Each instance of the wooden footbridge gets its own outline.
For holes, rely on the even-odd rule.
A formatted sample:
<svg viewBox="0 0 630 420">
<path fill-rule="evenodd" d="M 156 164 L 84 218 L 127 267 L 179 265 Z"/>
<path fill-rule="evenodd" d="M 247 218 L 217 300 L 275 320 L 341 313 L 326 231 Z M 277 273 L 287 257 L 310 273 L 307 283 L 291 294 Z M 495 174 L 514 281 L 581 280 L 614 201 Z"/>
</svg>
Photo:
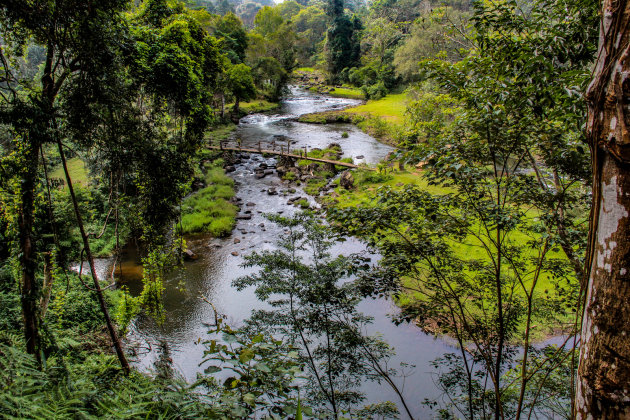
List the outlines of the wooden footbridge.
<svg viewBox="0 0 630 420">
<path fill-rule="evenodd" d="M 215 150 L 229 151 L 262 154 L 268 154 L 292 158 L 295 159 L 300 159 L 331 164 L 354 169 L 359 168 L 359 166 L 352 163 L 320 158 L 309 157 L 307 147 L 301 149 L 290 151 L 290 143 L 286 146 L 280 145 L 279 150 L 273 144 L 273 149 L 262 149 L 261 142 L 259 142 L 257 148 L 243 148 L 240 144 L 237 146 L 230 146 L 222 142 L 217 146 L 208 146 L 208 148 Z M 373 170 L 372 168 L 362 167 L 364 169 Z"/>
</svg>

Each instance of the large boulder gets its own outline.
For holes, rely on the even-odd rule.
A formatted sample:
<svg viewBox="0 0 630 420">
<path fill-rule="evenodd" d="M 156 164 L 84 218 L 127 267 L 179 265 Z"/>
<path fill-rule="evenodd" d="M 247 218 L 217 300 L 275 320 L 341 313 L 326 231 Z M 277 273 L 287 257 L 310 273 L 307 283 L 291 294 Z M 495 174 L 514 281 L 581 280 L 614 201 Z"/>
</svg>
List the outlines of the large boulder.
<svg viewBox="0 0 630 420">
<path fill-rule="evenodd" d="M 354 178 L 351 172 L 351 171 L 348 170 L 343 172 L 340 178 L 340 182 L 339 183 L 340 187 L 345 188 L 343 189 L 349 190 L 354 189 Z"/>
</svg>

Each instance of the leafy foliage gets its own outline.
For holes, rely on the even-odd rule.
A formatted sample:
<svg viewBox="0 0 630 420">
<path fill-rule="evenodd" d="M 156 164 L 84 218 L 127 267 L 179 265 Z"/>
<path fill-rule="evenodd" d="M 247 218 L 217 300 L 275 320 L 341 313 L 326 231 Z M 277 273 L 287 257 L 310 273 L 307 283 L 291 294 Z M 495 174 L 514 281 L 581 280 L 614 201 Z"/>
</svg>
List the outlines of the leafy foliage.
<svg viewBox="0 0 630 420">
<path fill-rule="evenodd" d="M 287 337 L 290 343 L 298 349 L 301 361 L 305 364 L 308 373 L 307 394 L 304 400 L 306 404 L 330 415 L 337 416 L 343 411 L 352 412 L 365 397 L 356 389 L 365 379 L 379 381 L 387 377 L 389 385 L 396 386 L 391 379 L 396 373 L 385 366 L 392 351 L 389 346 L 377 337 L 367 337 L 362 332 L 364 326 L 372 320 L 356 311 L 360 297 L 356 294 L 356 286 L 347 280 L 349 276 L 366 269 L 363 259 L 359 256 L 331 256 L 330 251 L 334 238 L 326 227 L 319 224 L 310 213 L 303 213 L 290 218 L 267 216 L 286 229 L 286 235 L 279 243 L 279 249 L 246 255 L 245 266 L 261 266 L 261 272 L 234 280 L 235 286 L 240 289 L 254 285 L 257 298 L 268 301 L 273 310 L 256 310 L 248 322 L 251 331 L 267 331 Z"/>
</svg>

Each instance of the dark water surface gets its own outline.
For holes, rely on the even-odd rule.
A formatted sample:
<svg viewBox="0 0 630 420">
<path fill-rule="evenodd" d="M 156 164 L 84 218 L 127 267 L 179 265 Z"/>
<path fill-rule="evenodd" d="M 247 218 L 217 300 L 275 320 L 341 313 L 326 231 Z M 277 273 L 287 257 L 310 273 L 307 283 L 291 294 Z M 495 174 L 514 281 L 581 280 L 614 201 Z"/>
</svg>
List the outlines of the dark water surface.
<svg viewBox="0 0 630 420">
<path fill-rule="evenodd" d="M 240 267 L 243 255 L 255 250 L 274 249 L 274 244 L 283 232 L 263 217 L 263 213 L 293 214 L 297 209 L 287 204 L 287 200 L 298 195 L 307 196 L 301 191 L 283 196 L 288 187 L 274 175 L 256 180 L 253 171 L 262 161 L 273 165 L 274 159 L 251 154 L 231 175 L 237 183 L 237 196 L 254 206 L 243 206 L 241 211 L 252 210 L 252 220 L 239 220 L 233 234 L 227 239 L 197 238 L 188 240 L 189 247 L 199 255 L 199 259 L 170 274 L 165 283 L 165 296 L 166 322 L 159 327 L 152 320 L 142 317 L 136 320 L 127 339 L 131 343 L 140 343 L 141 349 L 134 364 L 142 369 L 150 370 L 158 355 L 158 343 L 167 342 L 174 367 L 190 381 L 204 368 L 199 366 L 203 355 L 203 346 L 197 343 L 207 337 L 207 324 L 214 320 L 212 307 L 198 297 L 203 295 L 214 304 L 219 312 L 225 314 L 229 325 L 237 328 L 253 309 L 265 308 L 266 304 L 257 300 L 251 288 L 240 292 L 231 286 L 232 280 L 257 270 Z M 306 113 L 338 109 L 355 104 L 359 101 L 326 97 L 294 88 L 284 101 L 280 113 L 276 115 L 251 115 L 244 118 L 235 133 L 244 146 L 253 144 L 292 141 L 294 147 L 322 148 L 333 142 L 341 144 L 345 156 L 364 156 L 363 162 L 377 163 L 392 150 L 349 124 L 312 125 L 299 123 L 294 118 Z M 445 353 L 456 350 L 443 341 L 427 335 L 412 325 L 394 326 L 388 315 L 398 311 L 387 299 L 362 301 L 358 310 L 375 318 L 368 333 L 379 333 L 397 352 L 389 366 L 396 368 L 401 361 L 416 365 L 414 373 L 405 380 L 404 393 L 417 418 L 427 418 L 432 414 L 420 404 L 426 398 L 433 398 L 440 395 L 433 382 L 430 362 Z M 386 385 L 366 383 L 364 387 L 370 403 L 388 400 L 398 403 L 396 396 Z M 351 238 L 338 246 L 335 251 L 346 254 L 365 250 L 364 244 Z M 138 279 L 131 278 L 122 279 L 132 289 L 138 289 Z M 280 195 L 268 195 L 267 190 L 274 187 Z M 348 132 L 348 138 L 342 138 L 342 132 Z"/>
</svg>

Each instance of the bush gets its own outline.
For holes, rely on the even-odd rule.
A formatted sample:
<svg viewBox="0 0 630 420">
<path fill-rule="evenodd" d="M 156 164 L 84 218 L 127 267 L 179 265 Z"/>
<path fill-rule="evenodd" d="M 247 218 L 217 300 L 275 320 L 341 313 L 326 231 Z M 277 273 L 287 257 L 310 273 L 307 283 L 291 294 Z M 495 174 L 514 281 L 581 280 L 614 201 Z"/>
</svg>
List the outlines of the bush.
<svg viewBox="0 0 630 420">
<path fill-rule="evenodd" d="M 374 171 L 355 171 L 355 180 L 356 184 L 361 185 L 367 184 L 384 183 L 394 178 L 391 174 L 385 174 Z"/>
<path fill-rule="evenodd" d="M 379 82 L 376 84 L 368 86 L 364 84 L 361 88 L 367 100 L 368 99 L 377 100 L 382 98 L 386 96 L 388 92 L 388 90 L 383 82 Z"/>
</svg>

